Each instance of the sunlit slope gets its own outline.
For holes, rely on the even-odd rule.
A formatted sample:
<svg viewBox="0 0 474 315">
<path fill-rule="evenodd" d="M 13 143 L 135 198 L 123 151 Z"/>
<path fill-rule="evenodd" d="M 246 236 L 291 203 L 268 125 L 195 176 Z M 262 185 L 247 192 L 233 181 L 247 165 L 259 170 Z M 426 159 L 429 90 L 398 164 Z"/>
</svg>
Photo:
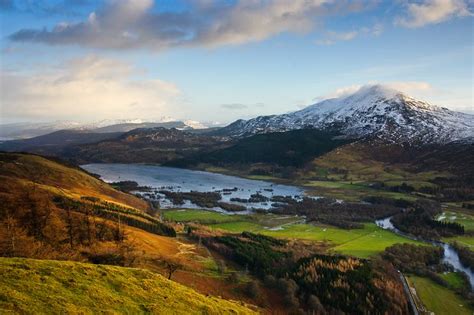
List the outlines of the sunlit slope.
<svg viewBox="0 0 474 315">
<path fill-rule="evenodd" d="M 78 168 L 67 166 L 58 162 L 35 155 L 28 154 L 8 153 L 0 153 L 0 178 L 4 185 L 19 185 L 24 186 L 34 183 L 39 184 L 39 188 L 51 191 L 56 194 L 66 195 L 75 198 L 83 196 L 90 196 L 99 198 L 103 200 L 143 210 L 147 208 L 146 202 L 128 194 L 117 191 L 107 184 L 94 177 Z"/>
<path fill-rule="evenodd" d="M 191 289 L 174 282 L 170 281 L 159 275 L 146 270 L 102 265 L 95 265 L 73 262 L 11 258 L 0 258 L 0 313 L 12 311 L 16 313 L 29 314 L 55 314 L 78 313 L 82 314 L 113 313 L 140 314 L 144 313 L 161 314 L 251 314 L 256 313 L 242 304 L 200 294 Z"/>
</svg>

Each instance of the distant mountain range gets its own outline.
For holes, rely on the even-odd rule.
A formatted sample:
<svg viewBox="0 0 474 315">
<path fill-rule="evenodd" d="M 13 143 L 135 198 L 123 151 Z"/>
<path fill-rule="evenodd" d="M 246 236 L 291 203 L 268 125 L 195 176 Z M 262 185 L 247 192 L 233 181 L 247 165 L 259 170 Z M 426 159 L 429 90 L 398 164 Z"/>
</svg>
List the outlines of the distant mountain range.
<svg viewBox="0 0 474 315">
<path fill-rule="evenodd" d="M 59 154 L 64 148 L 76 145 L 94 143 L 118 137 L 124 133 L 122 132 L 92 132 L 85 130 L 76 130 L 62 130 L 56 131 L 43 135 L 31 138 L 6 141 L 0 144 L 0 150 L 6 151 L 27 152 L 33 152 L 38 154 L 53 155 Z"/>
<path fill-rule="evenodd" d="M 352 95 L 332 99 L 328 99 L 295 112 L 279 115 L 261 116 L 248 120 L 239 120 L 214 132 L 214 134 L 239 138 L 258 134 L 310 128 L 342 133 L 346 138 L 364 138 L 369 137 L 382 139 L 392 143 L 447 143 L 452 141 L 465 140 L 473 141 L 474 135 L 474 115 L 467 114 L 432 105 L 426 102 L 415 99 L 395 90 L 380 85 L 364 86 Z"/>
<path fill-rule="evenodd" d="M 175 128 L 180 130 L 203 129 L 210 127 L 212 124 L 208 125 L 197 121 L 189 120 L 182 121 L 166 117 L 156 121 L 139 119 L 122 119 L 114 120 L 110 119 L 89 123 L 82 123 L 70 121 L 59 121 L 44 123 L 22 123 L 0 124 L 0 141 L 26 139 L 46 135 L 50 133 L 62 130 L 87 131 L 93 133 L 127 132 L 134 129 L 141 128 L 155 128 L 159 127 L 170 128 Z"/>
</svg>

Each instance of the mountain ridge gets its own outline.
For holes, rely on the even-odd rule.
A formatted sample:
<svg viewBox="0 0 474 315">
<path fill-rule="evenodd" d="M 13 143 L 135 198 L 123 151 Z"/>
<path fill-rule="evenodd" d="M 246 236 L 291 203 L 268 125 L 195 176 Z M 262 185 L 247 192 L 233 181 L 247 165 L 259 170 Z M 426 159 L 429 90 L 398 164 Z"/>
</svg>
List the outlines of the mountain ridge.
<svg viewBox="0 0 474 315">
<path fill-rule="evenodd" d="M 171 128 L 175 128 L 181 130 L 199 130 L 208 128 L 207 124 L 191 120 L 181 120 L 170 118 L 164 118 L 156 120 L 134 119 L 108 119 L 87 123 L 82 123 L 71 121 L 58 121 L 46 123 L 22 123 L 0 124 L 0 141 L 21 140 L 37 137 L 60 131 L 100 133 L 123 132 L 128 132 L 134 129 L 143 128 L 154 128 L 158 127 Z"/>
</svg>

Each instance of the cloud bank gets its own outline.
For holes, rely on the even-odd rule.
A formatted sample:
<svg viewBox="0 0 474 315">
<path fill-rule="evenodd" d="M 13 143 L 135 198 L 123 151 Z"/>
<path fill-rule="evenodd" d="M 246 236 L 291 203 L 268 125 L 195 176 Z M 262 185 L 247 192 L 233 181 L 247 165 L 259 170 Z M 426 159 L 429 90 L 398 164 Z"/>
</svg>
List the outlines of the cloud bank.
<svg viewBox="0 0 474 315">
<path fill-rule="evenodd" d="M 154 50 L 180 46 L 198 46 L 213 47 L 225 45 L 234 45 L 263 40 L 284 32 L 297 33 L 309 32 L 322 21 L 324 17 L 361 11 L 371 5 L 372 1 L 354 0 L 276 0 L 272 1 L 256 0 L 238 0 L 234 2 L 218 2 L 203 0 L 190 1 L 188 10 L 176 12 L 163 12 L 157 11 L 153 0 L 112 0 L 90 14 L 86 20 L 76 23 L 61 23 L 50 29 L 22 29 L 8 36 L 11 40 L 22 42 L 36 42 L 54 45 L 77 45 L 88 47 L 110 49 L 127 49 L 142 48 Z"/>
<path fill-rule="evenodd" d="M 169 113 L 172 102 L 181 93 L 174 84 L 157 79 L 136 79 L 141 72 L 130 65 L 121 61 L 93 56 L 87 56 L 82 58 L 74 59 L 52 67 L 42 67 L 31 72 L 9 71 L 1 71 L 0 76 L 0 90 L 2 97 L 1 116 L 20 119 L 61 119 L 96 120 L 102 118 L 118 118 L 141 117 L 157 118 Z"/>
<path fill-rule="evenodd" d="M 89 14 L 87 18 L 79 22 L 62 22 L 49 29 L 21 29 L 9 36 L 11 40 L 19 42 L 34 42 L 52 45 L 75 45 L 92 48 L 111 49 L 146 49 L 156 51 L 173 47 L 216 47 L 226 45 L 236 45 L 264 40 L 282 33 L 307 33 L 322 25 L 328 17 L 341 16 L 366 10 L 374 7 L 381 1 L 375 0 L 240 0 L 231 1 L 183 0 L 187 5 L 185 10 L 177 11 L 160 11 L 160 3 L 153 0 L 108 0 L 99 8 Z M 394 23 L 403 27 L 414 28 L 443 22 L 455 18 L 472 16 L 469 0 L 399 0 L 403 13 L 396 17 Z M 372 27 L 339 32 L 327 31 L 324 38 L 316 42 L 321 45 L 330 45 L 338 41 L 348 41 L 364 34 L 379 35 L 383 28 L 382 24 L 376 24 Z M 88 0 L 65 0 L 54 6 L 26 1 L 28 10 L 35 12 L 54 12 L 74 8 L 70 3 L 87 4 Z M 0 7 L 14 7 L 13 0 L 0 0 Z"/>
</svg>

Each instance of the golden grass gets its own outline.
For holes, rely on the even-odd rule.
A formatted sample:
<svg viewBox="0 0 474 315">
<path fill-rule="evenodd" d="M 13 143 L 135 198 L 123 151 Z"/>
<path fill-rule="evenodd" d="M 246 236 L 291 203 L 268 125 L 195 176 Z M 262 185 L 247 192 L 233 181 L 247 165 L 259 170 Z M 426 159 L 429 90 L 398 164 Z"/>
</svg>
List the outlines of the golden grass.
<svg viewBox="0 0 474 315">
<path fill-rule="evenodd" d="M 91 314 L 102 313 L 125 314 L 252 314 L 257 313 L 241 303 L 203 295 L 187 287 L 166 279 L 160 275 L 146 270 L 113 266 L 96 265 L 73 262 L 11 258 L 0 258 L 0 313 L 12 312 L 26 314 Z"/>
<path fill-rule="evenodd" d="M 10 182 L 15 181 L 19 184 L 26 186 L 33 183 L 39 186 L 43 189 L 56 193 L 75 198 L 79 198 L 82 196 L 90 196 L 100 198 L 101 200 L 111 202 L 123 206 L 143 210 L 147 209 L 148 206 L 146 202 L 132 195 L 118 191 L 102 181 L 77 168 L 67 166 L 36 155 L 13 153 L 0 153 L 0 176 L 6 181 Z"/>
</svg>

